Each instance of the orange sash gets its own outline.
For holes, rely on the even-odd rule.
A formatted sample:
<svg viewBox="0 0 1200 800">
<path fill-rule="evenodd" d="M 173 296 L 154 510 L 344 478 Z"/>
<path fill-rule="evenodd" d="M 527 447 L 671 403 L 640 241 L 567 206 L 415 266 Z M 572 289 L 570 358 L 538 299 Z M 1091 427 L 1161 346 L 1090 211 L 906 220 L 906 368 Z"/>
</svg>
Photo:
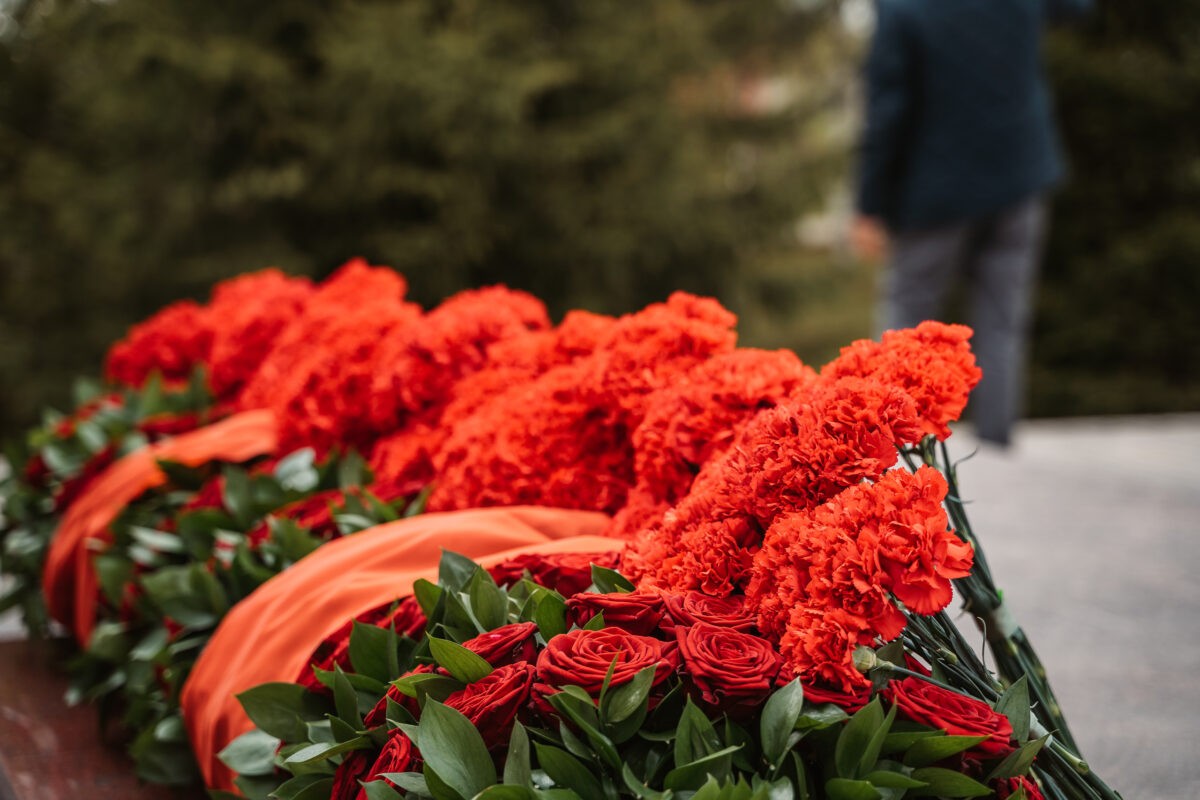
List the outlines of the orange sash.
<svg viewBox="0 0 1200 800">
<path fill-rule="evenodd" d="M 108 527 L 126 506 L 144 492 L 166 482 L 167 476 L 158 466 L 159 460 L 174 461 L 194 467 L 215 459 L 235 463 L 273 452 L 277 446 L 276 423 L 271 411 L 260 410 L 240 413 L 213 424 L 142 448 L 123 457 L 103 471 L 67 509 L 50 543 L 43 574 L 43 590 L 50 616 L 72 628 L 78 642 L 85 648 L 89 643 L 94 625 L 98 584 L 91 557 L 98 544 L 109 541 Z"/>
<path fill-rule="evenodd" d="M 431 513 L 386 524 L 330 543 L 266 583 L 232 609 L 218 627 L 184 685 L 181 703 L 192 746 L 208 787 L 233 791 L 232 774 L 216 756 L 225 745 L 252 727 L 234 695 L 264 682 L 293 682 L 323 639 L 351 618 L 410 593 L 416 579 L 436 580 L 442 549 L 449 549 L 489 565 L 522 553 L 600 553 L 622 548 L 623 542 L 599 536 L 609 521 L 602 513 L 534 507 L 512 507 Z"/>
</svg>

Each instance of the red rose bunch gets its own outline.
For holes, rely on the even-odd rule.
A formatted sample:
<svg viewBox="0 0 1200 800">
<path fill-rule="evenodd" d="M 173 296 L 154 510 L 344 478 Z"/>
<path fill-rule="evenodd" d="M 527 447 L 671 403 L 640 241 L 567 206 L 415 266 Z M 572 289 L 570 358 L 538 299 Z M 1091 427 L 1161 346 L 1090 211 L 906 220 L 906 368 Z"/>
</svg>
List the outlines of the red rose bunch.
<svg viewBox="0 0 1200 800">
<path fill-rule="evenodd" d="M 774 636 L 756 629 L 747 598 L 714 598 L 700 593 L 636 593 L 618 573 L 596 566 L 588 590 L 563 597 L 527 576 L 556 573 L 555 556 L 528 554 L 518 574 L 510 562 L 497 571 L 508 577 L 503 585 L 456 555 L 441 569 L 441 582 L 417 587 L 429 617 L 419 615 L 414 598 L 358 618 L 404 636 L 364 635 L 363 624 L 346 626 L 316 654 L 329 666 L 304 685 L 315 692 L 295 699 L 297 712 L 312 720 L 324 713 L 343 737 L 337 746 L 319 736 L 320 724 L 288 724 L 287 694 L 275 683 L 239 695 L 251 717 L 282 739 L 276 765 L 297 773 L 277 790 L 282 796 L 300 786 L 324 786 L 333 798 L 392 797 L 381 784 L 399 793 L 443 784 L 465 798 L 500 783 L 587 793 L 604 780 L 619 799 L 662 790 L 693 790 L 715 779 L 718 785 L 763 779 L 806 781 L 812 797 L 838 797 L 845 786 L 917 788 L 980 796 L 992 789 L 1005 796 L 1037 787 L 1009 755 L 1017 746 L 1008 717 L 980 699 L 935 684 L 920 662 L 905 656 L 913 677 L 897 677 L 838 691 L 793 680 L 787 654 L 777 649 Z M 813 634 L 802 646 L 822 663 L 838 664 L 849 656 L 830 633 L 852 618 L 852 612 L 801 608 L 814 619 L 804 624 Z M 230 746 L 221 757 L 236 770 L 243 762 L 268 777 L 242 746 Z M 394 672 L 388 669 L 382 648 L 396 648 Z M 358 717 L 373 693 L 378 699 L 364 716 Z M 345 660 L 348 639 L 358 662 Z M 1041 743 L 1025 743 L 1031 759 Z M 887 752 L 870 744 L 887 741 Z"/>
</svg>

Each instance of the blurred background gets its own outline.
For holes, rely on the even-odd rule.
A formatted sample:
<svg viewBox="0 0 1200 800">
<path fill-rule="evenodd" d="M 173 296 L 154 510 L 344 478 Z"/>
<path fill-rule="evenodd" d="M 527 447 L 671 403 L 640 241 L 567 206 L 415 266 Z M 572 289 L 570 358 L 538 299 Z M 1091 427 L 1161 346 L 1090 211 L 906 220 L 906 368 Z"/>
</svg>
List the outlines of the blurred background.
<svg viewBox="0 0 1200 800">
<path fill-rule="evenodd" d="M 714 295 L 739 314 L 743 343 L 792 349 L 816 364 L 871 330 L 875 267 L 854 261 L 845 245 L 860 100 L 859 68 L 873 18 L 871 0 L 659 0 L 650 4 L 567 0 L 310 0 L 171 2 L 155 0 L 0 0 L 0 434 L 11 437 L 34 422 L 43 404 L 67 405 L 72 376 L 98 373 L 103 352 L 127 327 L 173 299 L 204 297 L 216 279 L 270 265 L 319 277 L 355 254 L 400 269 L 425 305 L 465 287 L 500 282 L 533 291 L 557 314 L 572 306 L 613 313 L 633 310 L 678 288 Z M 1072 169 L 1072 181 L 1058 194 L 1040 291 L 1031 379 L 1030 414 L 1059 416 L 1200 410 L 1200 135 L 1200 2 L 1103 0 L 1087 23 L 1050 35 L 1047 56 Z"/>
</svg>

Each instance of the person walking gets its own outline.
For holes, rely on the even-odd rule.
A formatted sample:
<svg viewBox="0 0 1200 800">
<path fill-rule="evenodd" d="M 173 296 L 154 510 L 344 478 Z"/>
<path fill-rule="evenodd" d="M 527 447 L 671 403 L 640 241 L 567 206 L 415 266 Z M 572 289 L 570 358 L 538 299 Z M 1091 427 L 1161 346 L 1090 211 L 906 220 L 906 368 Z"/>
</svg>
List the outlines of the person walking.
<svg viewBox="0 0 1200 800">
<path fill-rule="evenodd" d="M 862 257 L 877 261 L 889 257 L 881 288 L 879 322 L 881 330 L 909 327 L 941 316 L 947 291 L 957 277 L 968 282 L 969 320 L 976 332 L 972 342 L 983 376 L 971 399 L 970 411 L 979 439 L 1007 447 L 1023 394 L 1026 350 L 1040 250 L 1047 223 L 1046 194 L 1064 177 L 1064 165 L 1039 54 L 1044 24 L 1088 12 L 1092 0 L 877 0 L 877 23 L 866 66 L 866 111 L 860 151 L 856 216 L 851 242 Z"/>
</svg>

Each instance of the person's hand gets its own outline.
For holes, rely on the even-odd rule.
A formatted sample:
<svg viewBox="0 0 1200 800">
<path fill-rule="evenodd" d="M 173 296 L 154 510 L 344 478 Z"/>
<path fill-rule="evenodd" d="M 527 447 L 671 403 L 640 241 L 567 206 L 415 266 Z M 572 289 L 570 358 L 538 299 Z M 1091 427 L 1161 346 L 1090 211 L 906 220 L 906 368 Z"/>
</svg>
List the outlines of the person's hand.
<svg viewBox="0 0 1200 800">
<path fill-rule="evenodd" d="M 887 254 L 888 246 L 888 236 L 885 227 L 880 220 L 874 217 L 859 215 L 853 221 L 850 233 L 850 243 L 852 251 L 858 258 L 870 263 L 877 263 L 883 261 Z"/>
</svg>

